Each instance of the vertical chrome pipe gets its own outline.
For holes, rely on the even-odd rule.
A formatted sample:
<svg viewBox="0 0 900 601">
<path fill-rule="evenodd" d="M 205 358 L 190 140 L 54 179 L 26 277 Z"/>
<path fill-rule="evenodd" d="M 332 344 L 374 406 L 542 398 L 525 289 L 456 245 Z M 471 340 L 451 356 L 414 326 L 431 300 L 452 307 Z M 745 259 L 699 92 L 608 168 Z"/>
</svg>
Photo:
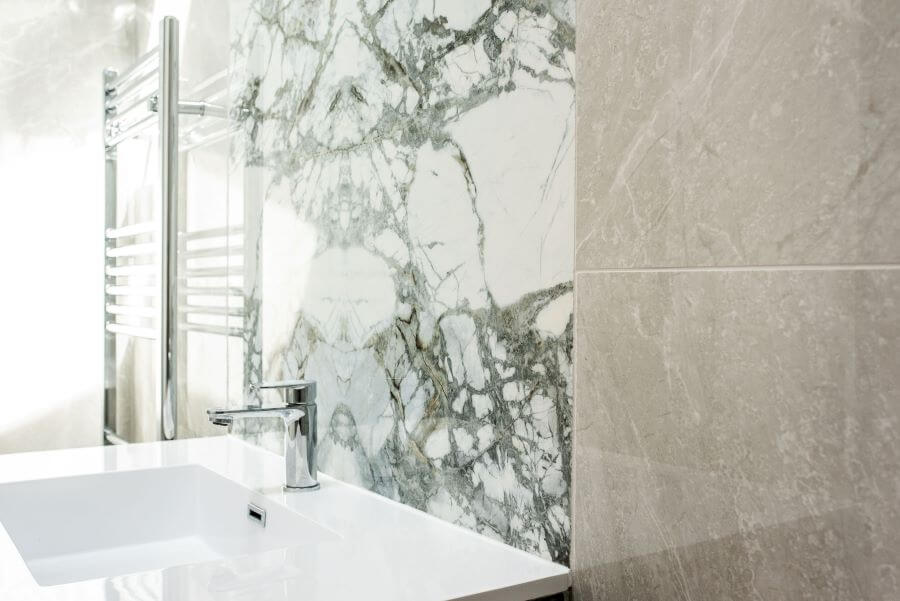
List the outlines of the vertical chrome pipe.
<svg viewBox="0 0 900 601">
<path fill-rule="evenodd" d="M 108 444 L 112 442 L 105 433 L 116 431 L 116 334 L 106 329 L 107 314 L 106 309 L 108 299 L 106 289 L 106 274 L 109 267 L 115 266 L 116 258 L 107 256 L 106 250 L 107 240 L 103 235 L 105 266 L 103 279 L 104 291 L 104 311 L 103 316 L 104 338 L 104 363 L 103 426 L 102 444 Z M 109 88 L 118 76 L 117 70 L 107 69 L 103 73 L 103 132 L 105 164 L 105 232 L 117 227 L 117 150 L 115 146 L 107 147 L 105 143 L 108 121 L 114 117 L 106 107 L 106 101 L 114 91 Z"/>
<path fill-rule="evenodd" d="M 159 116 L 161 159 L 161 198 L 160 259 L 161 263 L 159 320 L 160 332 L 160 398 L 161 432 L 163 440 L 175 439 L 176 433 L 177 374 L 176 366 L 177 248 L 178 222 L 177 218 L 178 170 L 179 33 L 177 19 L 166 16 L 161 23 L 159 53 Z"/>
</svg>

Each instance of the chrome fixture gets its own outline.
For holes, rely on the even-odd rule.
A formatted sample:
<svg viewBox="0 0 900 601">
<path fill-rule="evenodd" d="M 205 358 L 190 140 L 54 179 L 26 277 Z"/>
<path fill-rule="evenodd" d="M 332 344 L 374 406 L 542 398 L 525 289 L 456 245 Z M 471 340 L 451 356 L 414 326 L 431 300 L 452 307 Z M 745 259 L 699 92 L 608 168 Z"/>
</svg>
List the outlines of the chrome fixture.
<svg viewBox="0 0 900 601">
<path fill-rule="evenodd" d="M 178 226 L 177 209 L 179 183 L 178 174 L 179 163 L 178 142 L 179 70 L 179 45 L 178 22 L 174 17 L 164 17 L 160 32 L 159 61 L 159 107 L 158 118 L 160 134 L 161 164 L 161 207 L 159 251 L 161 271 L 159 281 L 160 304 L 158 322 L 162 338 L 159 345 L 160 358 L 159 393 L 161 400 L 161 428 L 164 441 L 174 439 L 176 435 L 176 329 L 177 317 L 176 310 L 178 301 L 176 281 L 177 275 Z"/>
<path fill-rule="evenodd" d="M 160 437 L 164 440 L 174 439 L 176 434 L 176 389 L 175 334 L 177 295 L 176 291 L 178 230 L 176 211 L 178 188 L 178 125 L 179 87 L 178 20 L 166 16 L 161 22 L 159 46 L 141 57 L 134 66 L 122 74 L 110 69 L 104 70 L 104 139 L 106 163 L 106 273 L 114 281 L 103 286 L 106 297 L 104 316 L 106 326 L 105 347 L 104 442 L 111 444 L 123 441 L 116 433 L 116 334 L 158 340 L 158 391 L 160 418 Z M 157 222 L 117 228 L 117 201 L 116 178 L 118 145 L 154 124 L 158 124 L 161 155 L 161 196 Z M 156 272 L 156 285 L 143 287 L 115 285 L 118 257 L 137 259 L 157 258 L 155 264 L 139 264 Z M 140 326 L 120 322 L 117 316 L 140 312 L 156 322 L 157 328 Z M 156 96 L 158 113 L 141 114 L 150 94 Z M 152 234 L 155 239 L 151 242 L 122 244 L 120 239 Z M 129 304 L 128 299 L 158 298 L 157 306 Z"/>
<path fill-rule="evenodd" d="M 259 524 L 260 526 L 265 527 L 266 525 L 266 510 L 257 505 L 253 503 L 248 503 L 248 519 Z"/>
<path fill-rule="evenodd" d="M 289 380 L 252 386 L 256 390 L 277 389 L 283 391 L 284 405 L 272 407 L 250 407 L 235 410 L 221 409 L 211 409 L 207 411 L 210 422 L 220 426 L 231 426 L 235 419 L 270 417 L 277 417 L 283 420 L 285 427 L 285 486 L 286 490 L 309 491 L 318 489 L 316 457 L 317 435 L 316 410 L 316 385 L 314 381 L 296 380 Z"/>
<path fill-rule="evenodd" d="M 240 284 L 246 260 L 232 265 L 232 258 L 244 254 L 246 248 L 242 226 L 230 226 L 192 231 L 179 230 L 179 164 L 182 153 L 206 143 L 216 143 L 238 129 L 230 125 L 225 107 L 212 102 L 179 100 L 179 23 L 173 16 L 161 20 L 159 44 L 122 73 L 107 68 L 103 73 L 103 112 L 106 173 L 104 320 L 104 444 L 125 444 L 127 435 L 117 431 L 117 348 L 123 338 L 152 340 L 159 346 L 152 367 L 157 378 L 155 403 L 159 418 L 159 439 L 170 440 L 177 436 L 178 347 L 182 344 L 185 331 L 241 338 L 244 334 L 244 286 Z M 124 141 L 147 134 L 159 136 L 160 192 L 150 220 L 125 224 L 117 189 L 118 147 Z M 227 70 L 208 79 L 190 92 L 210 98 L 227 92 Z M 184 128 L 179 128 L 179 115 L 214 118 L 210 120 L 195 119 Z M 201 123 L 214 123 L 212 135 Z"/>
<path fill-rule="evenodd" d="M 178 105 L 178 113 L 185 115 L 206 116 L 208 115 L 223 118 L 227 118 L 227 110 L 223 106 L 201 101 L 180 101 Z M 159 112 L 159 100 L 158 96 L 153 96 L 149 98 L 147 108 L 151 112 Z"/>
</svg>

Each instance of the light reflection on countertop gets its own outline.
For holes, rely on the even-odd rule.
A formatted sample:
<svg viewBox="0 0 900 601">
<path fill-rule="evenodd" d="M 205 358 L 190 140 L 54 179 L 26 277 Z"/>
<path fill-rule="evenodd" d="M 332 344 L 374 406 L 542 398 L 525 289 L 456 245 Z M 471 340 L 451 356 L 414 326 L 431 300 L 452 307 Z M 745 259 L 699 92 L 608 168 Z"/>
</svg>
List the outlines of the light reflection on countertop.
<svg viewBox="0 0 900 601">
<path fill-rule="evenodd" d="M 136 469 L 194 464 L 206 467 L 249 488 L 338 534 L 340 538 L 326 543 L 282 549 L 246 556 L 42 588 L 35 582 L 5 530 L 0 525 L 0 599 L 7 601 L 164 601 L 245 600 L 250 601 L 325 600 L 446 601 L 455 600 L 504 601 L 532 599 L 562 591 L 569 586 L 569 569 L 526 553 L 375 494 L 321 475 L 322 490 L 312 493 L 284 493 L 281 487 L 284 474 L 283 458 L 229 436 L 166 442 L 6 455 L 0 456 L 0 483 Z"/>
</svg>

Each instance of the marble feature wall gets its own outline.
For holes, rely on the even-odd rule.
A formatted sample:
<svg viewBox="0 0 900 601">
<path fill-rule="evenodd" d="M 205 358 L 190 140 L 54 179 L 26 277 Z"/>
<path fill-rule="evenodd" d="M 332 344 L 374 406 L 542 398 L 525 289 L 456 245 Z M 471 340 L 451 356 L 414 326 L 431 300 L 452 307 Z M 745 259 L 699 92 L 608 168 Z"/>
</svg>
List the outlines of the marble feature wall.
<svg viewBox="0 0 900 601">
<path fill-rule="evenodd" d="M 896 177 L 900 160 L 900 5 L 890 1 L 636 2 L 579 3 L 578 168 L 576 218 L 576 398 L 572 557 L 576 599 L 886 600 L 900 598 L 900 280 L 900 193 Z"/>
<path fill-rule="evenodd" d="M 234 110 L 244 129 L 244 163 L 261 178 L 261 357 L 248 365 L 248 379 L 304 376 L 319 381 L 320 468 L 325 472 L 554 560 L 568 562 L 569 523 L 574 175 L 574 2 L 568 0 L 302 2 L 257 0 L 239 24 L 234 59 L 238 71 Z"/>
</svg>

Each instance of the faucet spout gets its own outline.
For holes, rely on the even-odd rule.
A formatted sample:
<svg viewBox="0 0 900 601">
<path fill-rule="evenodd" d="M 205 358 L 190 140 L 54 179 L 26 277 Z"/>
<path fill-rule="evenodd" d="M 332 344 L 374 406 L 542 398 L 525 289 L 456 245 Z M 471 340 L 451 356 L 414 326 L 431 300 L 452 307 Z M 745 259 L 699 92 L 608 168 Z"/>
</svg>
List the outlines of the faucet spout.
<svg viewBox="0 0 900 601">
<path fill-rule="evenodd" d="M 288 406 L 264 407 L 249 407 L 241 409 L 209 409 L 207 412 L 210 421 L 216 425 L 231 425 L 235 419 L 278 417 L 282 418 L 285 424 L 301 419 L 305 414 L 304 408 L 300 406 L 286 405 Z"/>
<path fill-rule="evenodd" d="M 283 389 L 285 396 L 285 405 L 271 407 L 249 407 L 242 409 L 211 409 L 207 410 L 208 418 L 214 425 L 231 427 L 236 419 L 275 417 L 282 419 L 285 427 L 285 490 L 308 491 L 318 489 L 316 456 L 317 438 L 315 391 L 315 383 L 310 381 L 293 380 L 259 386 L 260 389 L 273 388 Z"/>
</svg>

